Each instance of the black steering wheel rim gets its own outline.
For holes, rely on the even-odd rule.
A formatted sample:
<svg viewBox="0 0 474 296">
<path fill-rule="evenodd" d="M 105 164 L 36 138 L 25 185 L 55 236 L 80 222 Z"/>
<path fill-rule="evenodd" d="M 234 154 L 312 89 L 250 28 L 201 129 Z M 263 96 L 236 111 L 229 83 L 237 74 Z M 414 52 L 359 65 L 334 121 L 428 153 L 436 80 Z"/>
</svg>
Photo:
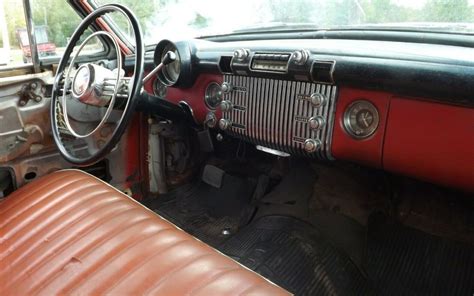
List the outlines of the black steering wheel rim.
<svg viewBox="0 0 474 296">
<path fill-rule="evenodd" d="M 79 166 L 87 166 L 96 163 L 105 157 L 117 144 L 120 140 L 134 114 L 143 85 L 144 63 L 144 48 L 142 32 L 138 21 L 135 15 L 125 6 L 118 4 L 110 4 L 99 7 L 83 19 L 72 35 L 58 66 L 53 87 L 50 115 L 51 119 L 53 138 L 62 156 L 69 162 Z M 129 102 L 123 112 L 123 118 L 111 136 L 109 141 L 94 153 L 87 157 L 79 158 L 71 154 L 64 145 L 60 135 L 56 110 L 56 105 L 60 96 L 59 83 L 66 69 L 69 58 L 70 58 L 74 48 L 81 36 L 90 25 L 100 17 L 111 12 L 119 12 L 124 14 L 128 19 L 134 31 L 135 39 L 135 66 L 133 80 L 129 93 Z"/>
</svg>

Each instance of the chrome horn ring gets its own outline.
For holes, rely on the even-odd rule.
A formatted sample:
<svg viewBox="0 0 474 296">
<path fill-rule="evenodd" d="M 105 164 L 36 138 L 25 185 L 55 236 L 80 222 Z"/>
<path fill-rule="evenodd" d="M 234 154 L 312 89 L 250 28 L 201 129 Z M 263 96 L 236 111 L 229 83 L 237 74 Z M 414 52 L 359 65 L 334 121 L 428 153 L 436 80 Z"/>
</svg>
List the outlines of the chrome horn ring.
<svg viewBox="0 0 474 296">
<path fill-rule="evenodd" d="M 102 128 L 105 123 L 110 116 L 114 106 L 121 79 L 122 59 L 119 46 L 113 35 L 105 31 L 98 31 L 87 37 L 81 44 L 71 61 L 65 76 L 64 87 L 61 99 L 61 104 L 63 109 L 62 113 L 66 127 L 73 136 L 77 138 L 85 138 L 91 136 L 101 128 Z M 84 134 L 79 133 L 70 125 L 67 109 L 66 90 L 69 89 L 68 82 L 68 78 L 70 81 L 70 75 L 77 57 L 89 40 L 100 35 L 108 36 L 113 42 L 117 55 L 117 75 L 113 94 L 110 100 L 107 101 L 108 105 L 106 112 L 99 123 L 91 132 Z M 72 96 L 84 103 L 92 97 L 98 95 L 94 92 L 98 91 L 95 84 L 98 75 L 92 75 L 91 70 L 92 64 L 87 64 L 81 66 L 76 73 L 71 85 Z M 79 74 L 86 68 L 88 69 L 88 77 L 85 88 L 78 91 L 75 84 Z M 106 104 L 97 103 L 98 106 L 105 106 Z"/>
</svg>

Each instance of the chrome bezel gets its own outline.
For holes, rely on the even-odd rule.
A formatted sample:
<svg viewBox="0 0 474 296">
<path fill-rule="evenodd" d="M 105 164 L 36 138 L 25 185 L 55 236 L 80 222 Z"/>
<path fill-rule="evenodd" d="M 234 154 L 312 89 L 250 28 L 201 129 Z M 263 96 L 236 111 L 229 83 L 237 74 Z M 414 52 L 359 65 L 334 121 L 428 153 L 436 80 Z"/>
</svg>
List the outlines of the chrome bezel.
<svg viewBox="0 0 474 296">
<path fill-rule="evenodd" d="M 156 96 L 165 98 L 168 90 L 168 85 L 164 84 L 160 79 L 155 79 L 153 82 L 153 94 Z M 160 88 L 164 90 L 164 94 L 160 93 L 159 90 Z"/>
<path fill-rule="evenodd" d="M 366 139 L 373 135 L 376 131 L 379 125 L 380 119 L 378 110 L 374 104 L 367 100 L 363 99 L 360 99 L 353 102 L 348 106 L 344 112 L 343 121 L 344 128 L 347 134 L 348 134 L 355 139 L 359 140 Z M 368 109 L 372 113 L 374 118 L 372 124 L 364 132 L 357 134 L 357 127 L 354 127 L 353 123 L 351 119 L 351 114 L 355 108 L 361 108 Z"/>
<path fill-rule="evenodd" d="M 158 73 L 158 78 L 161 82 L 162 83 L 167 86 L 172 86 L 176 84 L 180 78 L 181 76 L 181 66 L 182 68 L 180 54 L 175 44 L 170 42 L 164 46 L 163 50 L 160 54 L 160 59 L 162 59 L 164 54 L 166 54 L 167 51 L 171 51 L 175 52 L 176 56 L 176 60 L 172 63 L 167 65 L 163 66 L 162 71 Z M 174 63 L 178 63 L 179 64 L 179 68 L 176 79 L 171 78 L 169 72 L 170 66 Z"/>
<path fill-rule="evenodd" d="M 204 98 L 204 102 L 206 106 L 209 110 L 216 110 L 220 105 L 223 99 L 223 95 L 221 92 L 221 95 L 220 100 L 218 97 L 218 102 L 215 107 L 213 105 L 209 103 L 210 97 L 211 99 L 210 91 L 211 87 L 214 87 L 221 88 L 220 84 L 219 84 L 216 82 L 212 82 L 208 84 L 206 88 Z"/>
</svg>

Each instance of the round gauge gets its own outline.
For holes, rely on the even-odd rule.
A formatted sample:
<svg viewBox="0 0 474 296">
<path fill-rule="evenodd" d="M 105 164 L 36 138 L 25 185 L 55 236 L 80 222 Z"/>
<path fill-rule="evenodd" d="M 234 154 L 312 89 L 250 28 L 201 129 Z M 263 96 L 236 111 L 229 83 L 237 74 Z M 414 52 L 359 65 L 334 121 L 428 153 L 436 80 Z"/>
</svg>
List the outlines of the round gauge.
<svg viewBox="0 0 474 296">
<path fill-rule="evenodd" d="M 167 86 L 160 81 L 162 80 L 156 79 L 155 78 L 153 85 L 153 94 L 161 98 L 165 98 L 167 93 Z"/>
<path fill-rule="evenodd" d="M 206 88 L 204 100 L 207 107 L 213 110 L 217 108 L 220 104 L 222 100 L 222 92 L 221 87 L 218 83 L 214 82 L 211 82 Z"/>
<path fill-rule="evenodd" d="M 379 124 L 379 116 L 377 108 L 370 102 L 365 100 L 357 100 L 350 104 L 347 108 L 344 114 L 344 126 L 347 132 L 353 137 L 357 139 L 364 139 L 372 135 L 376 130 Z"/>
<path fill-rule="evenodd" d="M 178 51 L 176 47 L 173 43 L 168 43 L 164 48 L 162 52 L 161 53 L 161 59 L 159 60 L 162 60 L 168 51 L 173 51 L 176 55 L 176 60 L 169 64 L 163 67 L 160 77 L 163 83 L 167 85 L 173 85 L 177 82 L 180 75 L 180 67 L 181 69 L 180 62 L 180 57 Z"/>
</svg>

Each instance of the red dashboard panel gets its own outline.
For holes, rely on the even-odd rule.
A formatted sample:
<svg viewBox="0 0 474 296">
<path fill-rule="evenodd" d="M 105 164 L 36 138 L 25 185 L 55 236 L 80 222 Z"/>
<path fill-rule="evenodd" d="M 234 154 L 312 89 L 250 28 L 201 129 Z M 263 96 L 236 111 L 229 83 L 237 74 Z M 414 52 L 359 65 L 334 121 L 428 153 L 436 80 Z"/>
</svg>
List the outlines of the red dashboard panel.
<svg viewBox="0 0 474 296">
<path fill-rule="evenodd" d="M 168 87 L 166 99 L 177 104 L 182 101 L 185 101 L 191 108 L 193 112 L 195 120 L 199 123 L 204 122 L 206 115 L 209 111 L 204 102 L 204 97 L 206 89 L 209 83 L 214 82 L 221 84 L 224 78 L 220 75 L 210 74 L 201 74 L 197 79 L 192 87 L 185 89 L 178 88 L 172 87 Z M 145 85 L 145 90 L 150 93 L 153 93 L 153 85 L 151 81 Z"/>
<path fill-rule="evenodd" d="M 391 101 L 390 110 L 386 131 L 383 160 L 383 165 L 386 170 L 402 174 L 409 175 L 432 182 L 465 189 L 474 192 L 474 109 L 394 97 Z"/>
<path fill-rule="evenodd" d="M 459 188 L 474 192 L 474 109 L 454 106 L 398 97 L 386 92 L 366 90 L 345 87 L 341 87 L 338 94 L 332 143 L 332 154 L 336 159 L 345 160 L 410 176 L 436 183 Z M 352 137 L 345 131 L 343 120 L 345 110 L 353 102 L 362 99 L 367 100 L 375 105 L 379 114 L 380 122 L 376 132 L 367 139 L 359 140 Z M 198 77 L 192 88 L 184 89 L 168 87 L 167 99 L 176 103 L 184 101 L 192 108 L 196 121 L 201 124 L 209 111 L 204 102 L 204 96 L 207 85 L 211 82 L 222 83 L 222 75 L 203 74 Z M 152 92 L 152 84 L 148 82 L 145 87 L 148 92 Z"/>
<path fill-rule="evenodd" d="M 341 87 L 339 93 L 336 105 L 336 112 L 332 143 L 332 155 L 337 159 L 353 161 L 362 164 L 378 168 L 382 168 L 382 153 L 385 128 L 390 101 L 390 94 L 376 91 L 361 90 Z M 343 116 L 346 109 L 351 103 L 360 99 L 368 100 L 376 106 L 379 114 L 380 122 L 376 132 L 368 138 L 363 140 L 357 140 L 351 137 L 345 130 L 343 124 Z"/>
</svg>

